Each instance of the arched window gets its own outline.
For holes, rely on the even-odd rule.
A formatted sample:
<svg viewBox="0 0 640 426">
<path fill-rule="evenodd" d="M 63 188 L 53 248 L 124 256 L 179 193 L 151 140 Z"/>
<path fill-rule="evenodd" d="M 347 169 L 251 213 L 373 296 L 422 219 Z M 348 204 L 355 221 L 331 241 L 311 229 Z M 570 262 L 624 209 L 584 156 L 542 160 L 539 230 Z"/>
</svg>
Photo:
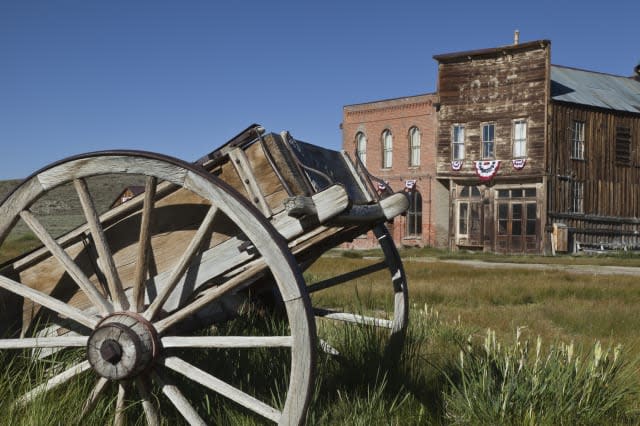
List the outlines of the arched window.
<svg viewBox="0 0 640 426">
<path fill-rule="evenodd" d="M 363 165 L 366 165 L 366 157 L 367 139 L 365 134 L 359 131 L 356 135 L 356 154 L 361 161 Z"/>
<path fill-rule="evenodd" d="M 409 208 L 406 215 L 406 236 L 421 236 L 422 232 L 422 197 L 419 191 L 414 189 L 409 192 Z"/>
<path fill-rule="evenodd" d="M 393 141 L 391 130 L 387 129 L 383 131 L 382 136 L 383 157 L 382 166 L 384 168 L 391 168 L 392 166 Z"/>
<path fill-rule="evenodd" d="M 421 135 L 419 129 L 416 127 L 412 127 L 409 132 L 409 143 L 410 147 L 409 151 L 410 153 L 409 166 L 420 166 L 420 155 Z"/>
</svg>

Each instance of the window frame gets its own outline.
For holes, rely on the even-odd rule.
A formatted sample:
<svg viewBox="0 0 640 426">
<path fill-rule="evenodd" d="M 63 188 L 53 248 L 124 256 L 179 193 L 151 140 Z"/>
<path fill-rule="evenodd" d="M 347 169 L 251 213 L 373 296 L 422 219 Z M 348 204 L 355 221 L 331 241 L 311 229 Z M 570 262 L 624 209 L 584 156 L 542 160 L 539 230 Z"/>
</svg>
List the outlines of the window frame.
<svg viewBox="0 0 640 426">
<path fill-rule="evenodd" d="M 390 169 L 393 165 L 393 135 L 390 129 L 385 129 L 382 133 L 382 169 Z"/>
<path fill-rule="evenodd" d="M 409 167 L 419 167 L 421 159 L 420 157 L 421 143 L 421 132 L 417 126 L 412 126 L 409 130 Z M 416 142 L 417 137 L 417 144 L 413 142 Z"/>
<path fill-rule="evenodd" d="M 451 135 L 451 157 L 452 161 L 460 161 L 465 159 L 465 124 L 460 123 L 452 124 Z M 457 150 L 456 147 L 460 147 Z"/>
<path fill-rule="evenodd" d="M 581 120 L 573 120 L 571 130 L 571 160 L 585 160 L 585 132 L 586 122 Z"/>
<path fill-rule="evenodd" d="M 483 160 L 495 160 L 495 145 L 496 123 L 492 122 L 481 123 L 481 154 Z M 485 139 L 485 128 L 492 128 L 492 139 Z M 490 147 L 490 152 L 488 152 L 487 147 Z"/>
<path fill-rule="evenodd" d="M 524 118 L 521 118 L 513 120 L 512 125 L 512 157 L 515 159 L 523 159 L 527 158 L 528 132 L 528 120 Z M 519 139 L 517 137 L 517 126 L 522 123 L 524 130 L 524 137 Z M 516 147 L 521 145 L 517 153 Z"/>
<path fill-rule="evenodd" d="M 575 180 L 571 182 L 571 213 L 584 213 L 584 182 Z"/>
<path fill-rule="evenodd" d="M 405 238 L 422 238 L 422 220 L 423 206 L 422 195 L 418 190 L 412 189 L 409 193 L 409 207 L 406 214 L 405 225 Z"/>
<path fill-rule="evenodd" d="M 356 155 L 360 160 L 362 164 L 366 166 L 367 148 L 367 138 L 365 133 L 361 131 L 356 133 L 355 141 L 356 147 Z"/>
</svg>

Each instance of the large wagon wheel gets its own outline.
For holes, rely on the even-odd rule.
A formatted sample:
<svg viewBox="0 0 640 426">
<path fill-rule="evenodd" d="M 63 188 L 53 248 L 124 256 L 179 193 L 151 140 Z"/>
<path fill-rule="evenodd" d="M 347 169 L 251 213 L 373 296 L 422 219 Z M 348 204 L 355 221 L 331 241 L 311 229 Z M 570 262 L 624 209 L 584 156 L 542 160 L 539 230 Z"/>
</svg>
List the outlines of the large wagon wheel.
<svg viewBox="0 0 640 426">
<path fill-rule="evenodd" d="M 43 244 L 42 248 L 17 261 L 6 264 L 0 275 L 0 289 L 7 290 L 2 297 L 16 299 L 33 311 L 38 310 L 47 321 L 76 332 L 43 336 L 34 318 L 29 325 L 22 324 L 21 337 L 0 339 L 0 350 L 27 348 L 34 357 L 48 348 L 85 348 L 81 361 L 39 383 L 17 400 L 16 404 L 24 404 L 91 370 L 96 374 L 95 385 L 85 400 L 85 412 L 91 409 L 102 394 L 118 388 L 113 423 L 122 424 L 125 401 L 135 398 L 130 389 L 136 388 L 148 424 L 157 424 L 164 407 L 157 407 L 149 393 L 149 383 L 155 384 L 189 424 L 203 424 L 204 420 L 184 392 L 184 383 L 192 382 L 232 400 L 248 411 L 280 424 L 298 424 L 302 422 L 309 399 L 315 358 L 315 325 L 299 268 L 282 238 L 262 216 L 228 185 L 203 171 L 177 159 L 143 152 L 119 151 L 87 154 L 58 162 L 35 173 L 8 196 L 0 207 L 0 245 L 19 221 L 24 222 Z M 290 358 L 288 386 L 282 407 L 277 408 L 216 377 L 210 372 L 187 361 L 180 354 L 190 350 L 194 351 L 227 350 L 285 350 Z M 284 302 L 289 331 L 279 335 L 237 335 L 231 336 L 181 335 L 185 324 L 192 323 L 197 314 L 233 294 L 249 294 L 270 280 Z M 29 209 L 39 198 L 64 184 L 74 184 L 87 222 L 66 236 L 55 239 Z M 88 177 L 107 174 L 147 175 L 144 200 L 99 215 L 87 184 Z M 199 201 L 185 206 L 179 203 L 171 208 L 176 222 L 198 210 L 203 212 L 184 245 L 177 242 L 164 266 L 155 251 L 157 238 L 167 238 L 167 230 L 156 231 L 153 224 L 162 214 L 157 199 L 180 190 Z M 42 264 L 63 270 L 57 282 L 41 282 L 43 275 L 34 282 L 32 269 Z M 118 242 L 117 229 L 128 229 L 132 223 L 138 224 L 132 244 Z M 93 266 L 86 259 L 88 250 L 89 245 L 97 255 Z M 216 233 L 222 234 L 224 241 L 216 246 Z M 66 278 L 66 291 L 59 289 Z M 231 230 L 241 235 L 223 235 Z"/>
</svg>

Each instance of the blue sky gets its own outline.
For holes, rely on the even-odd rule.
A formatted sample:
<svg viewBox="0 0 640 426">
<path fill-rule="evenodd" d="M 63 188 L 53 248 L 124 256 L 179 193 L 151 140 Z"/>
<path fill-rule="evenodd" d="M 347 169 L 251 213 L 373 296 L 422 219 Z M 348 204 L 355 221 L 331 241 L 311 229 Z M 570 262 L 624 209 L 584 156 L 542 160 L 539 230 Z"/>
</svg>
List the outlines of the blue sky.
<svg viewBox="0 0 640 426">
<path fill-rule="evenodd" d="M 511 44 L 514 30 L 519 28 L 522 42 L 545 38 L 552 41 L 552 63 L 627 76 L 640 60 L 640 1 L 595 2 L 545 1 L 529 2 L 497 1 L 318 1 L 184 1 L 0 0 L 0 179 L 24 177 L 50 162 L 81 152 L 118 148 L 151 150 L 192 161 L 215 148 L 252 122 L 260 123 L 270 131 L 290 130 L 297 138 L 334 149 L 341 145 L 340 123 L 343 105 L 436 91 L 437 67 L 432 55 Z"/>
</svg>

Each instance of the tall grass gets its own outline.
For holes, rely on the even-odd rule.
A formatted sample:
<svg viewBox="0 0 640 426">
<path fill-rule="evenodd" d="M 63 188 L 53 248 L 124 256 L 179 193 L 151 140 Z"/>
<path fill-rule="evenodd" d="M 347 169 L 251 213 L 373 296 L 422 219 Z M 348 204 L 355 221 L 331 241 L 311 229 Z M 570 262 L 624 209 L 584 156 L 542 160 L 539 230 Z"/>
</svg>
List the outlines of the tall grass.
<svg viewBox="0 0 640 426">
<path fill-rule="evenodd" d="M 622 357 L 620 346 L 604 349 L 598 341 L 590 351 L 581 351 L 572 344 L 559 343 L 544 350 L 539 336 L 533 349 L 528 338 L 521 342 L 519 329 L 513 343 L 503 345 L 497 340 L 494 331 L 488 330 L 482 345 L 463 344 L 455 377 L 450 379 L 451 387 L 445 393 L 445 419 L 453 424 L 486 424 L 543 425 L 578 424 L 582 425 L 625 424 L 637 419 L 632 417 L 633 399 L 638 396 L 638 381 L 633 376 L 635 365 Z"/>
<path fill-rule="evenodd" d="M 532 342 L 519 336 L 513 343 L 503 344 L 492 330 L 479 340 L 472 329 L 457 319 L 444 318 L 432 307 L 413 306 L 405 347 L 395 348 L 399 356 L 388 356 L 386 332 L 376 328 L 322 321 L 319 325 L 320 335 L 339 351 L 339 355 L 320 354 L 314 391 L 307 418 L 308 425 L 335 425 L 514 424 L 599 424 L 605 421 L 631 424 L 640 420 L 633 410 L 640 385 L 635 372 L 637 365 L 629 354 L 616 347 L 604 350 L 599 343 L 587 352 L 572 344 L 555 343 L 545 347 L 541 339 Z M 90 372 L 24 406 L 16 406 L 11 402 L 51 374 L 77 360 L 78 352 L 63 351 L 46 360 L 33 359 L 27 351 L 9 358 L 6 351 L 0 354 L 3 367 L 0 377 L 0 409 L 4 413 L 3 424 L 38 425 L 79 423 L 86 424 L 106 424 L 112 422 L 116 385 L 111 385 L 109 396 L 101 399 L 96 410 L 87 418 L 79 419 L 78 414 L 97 377 Z M 288 380 L 288 351 L 224 351 L 182 350 L 179 355 L 213 372 L 216 376 L 277 407 L 281 407 Z M 199 412 L 211 424 L 255 425 L 270 423 L 239 407 L 225 398 L 179 377 L 171 375 Z M 266 320 L 258 314 L 231 321 L 221 328 L 209 330 L 207 334 L 237 334 L 248 329 L 255 334 L 287 332 L 282 322 Z M 164 425 L 184 424 L 182 419 L 155 387 L 153 396 L 160 402 Z M 145 424 L 141 408 L 134 393 L 128 403 L 127 424 Z"/>
</svg>

